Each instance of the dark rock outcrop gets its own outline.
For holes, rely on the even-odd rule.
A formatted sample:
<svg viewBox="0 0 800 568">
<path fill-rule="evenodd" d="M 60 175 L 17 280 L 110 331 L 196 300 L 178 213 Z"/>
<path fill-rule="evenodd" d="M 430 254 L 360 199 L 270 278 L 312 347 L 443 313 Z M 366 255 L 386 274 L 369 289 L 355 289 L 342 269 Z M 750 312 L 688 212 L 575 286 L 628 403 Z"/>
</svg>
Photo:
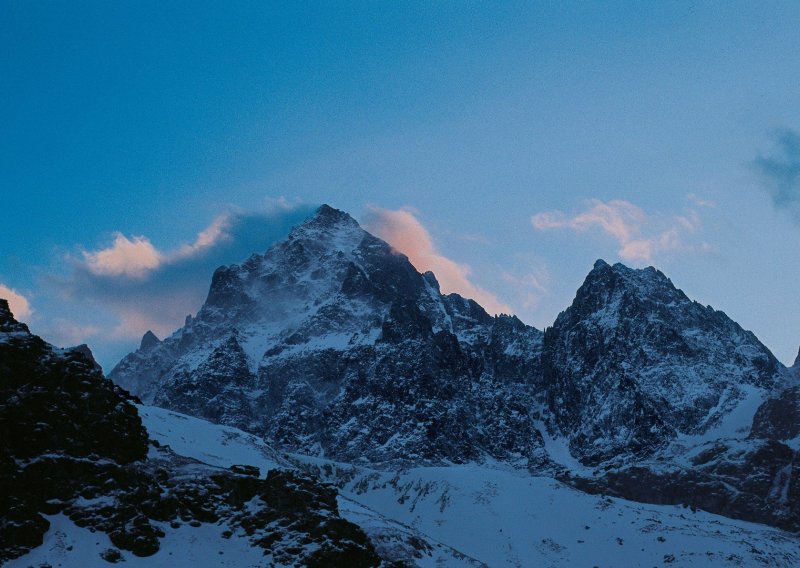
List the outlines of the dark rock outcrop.
<svg viewBox="0 0 800 568">
<path fill-rule="evenodd" d="M 335 491 L 305 476 L 285 471 L 270 471 L 265 479 L 257 478 L 257 469 L 243 465 L 229 472 L 174 455 L 169 449 L 151 446 L 135 407 L 126 392 L 106 378 L 84 349 L 58 350 L 30 333 L 27 327 L 13 319 L 5 300 L 0 300 L 0 505 L 0 562 L 18 557 L 40 544 L 50 524 L 45 515 L 64 514 L 79 526 L 106 532 L 116 548 L 102 554 L 107 561 L 122 561 L 121 549 L 142 557 L 157 553 L 166 525 L 217 523 L 226 527 L 220 538 L 237 533 L 253 546 L 261 547 L 283 566 L 376 566 L 380 561 L 364 532 L 338 515 Z"/>
<path fill-rule="evenodd" d="M 565 477 L 565 481 L 584 491 L 607 494 L 637 501 L 658 504 L 682 505 L 733 518 L 762 523 L 793 531 L 800 531 L 800 471 L 798 453 L 785 444 L 774 440 L 730 440 L 709 443 L 685 465 L 680 467 L 668 462 L 645 462 L 607 471 L 595 478 Z"/>
<path fill-rule="evenodd" d="M 779 440 L 787 440 L 800 437 L 800 386 L 790 386 L 764 402 L 757 411 L 754 417 L 751 433 L 751 437 L 758 438 L 765 438 Z"/>
</svg>

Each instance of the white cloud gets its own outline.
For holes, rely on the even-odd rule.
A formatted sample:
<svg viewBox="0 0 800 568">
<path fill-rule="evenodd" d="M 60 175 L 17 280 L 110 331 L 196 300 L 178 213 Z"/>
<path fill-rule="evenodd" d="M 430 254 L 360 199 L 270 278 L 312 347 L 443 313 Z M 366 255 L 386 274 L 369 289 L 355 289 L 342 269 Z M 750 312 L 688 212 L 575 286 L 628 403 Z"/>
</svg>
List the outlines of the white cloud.
<svg viewBox="0 0 800 568">
<path fill-rule="evenodd" d="M 536 230 L 570 229 L 582 233 L 591 230 L 598 229 L 612 237 L 619 246 L 617 253 L 621 258 L 632 263 L 652 263 L 655 256 L 660 253 L 681 251 L 686 252 L 706 251 L 712 248 L 707 242 L 696 246 L 684 243 L 684 237 L 697 231 L 701 225 L 700 215 L 694 209 L 686 209 L 683 214 L 670 216 L 651 215 L 629 201 L 623 200 L 613 200 L 606 202 L 592 199 L 588 201 L 583 212 L 570 216 L 560 211 L 543 212 L 532 216 L 531 221 Z"/>
<path fill-rule="evenodd" d="M 437 250 L 428 231 L 420 222 L 410 209 L 388 210 L 371 206 L 366 222 L 367 230 L 386 241 L 395 249 L 408 257 L 410 262 L 421 272 L 430 271 L 435 274 L 443 292 L 448 293 L 454 292 L 476 301 L 491 314 L 512 313 L 512 309 L 493 294 L 471 282 L 469 278 L 471 270 L 468 265 L 459 263 L 444 256 Z"/>
<path fill-rule="evenodd" d="M 10 310 L 16 319 L 23 322 L 27 321 L 33 313 L 33 310 L 28 299 L 20 293 L 10 287 L 0 284 L 0 298 L 8 300 Z"/>
<path fill-rule="evenodd" d="M 183 245 L 173 251 L 161 252 L 145 236 L 134 236 L 130 239 L 121 233 L 116 233 L 113 244 L 106 248 L 91 252 L 83 252 L 84 262 L 89 271 L 98 276 L 126 277 L 141 279 L 159 267 L 198 255 L 225 239 L 230 238 L 227 232 L 231 219 L 230 215 L 225 214 L 214 219 L 210 225 L 199 233 L 194 242 Z"/>
<path fill-rule="evenodd" d="M 120 233 L 116 233 L 113 246 L 93 252 L 83 252 L 86 265 L 93 274 L 101 276 L 127 276 L 137 278 L 143 277 L 150 271 L 156 268 L 161 264 L 163 256 L 151 243 L 147 238 L 140 236 L 129 239 Z"/>
</svg>

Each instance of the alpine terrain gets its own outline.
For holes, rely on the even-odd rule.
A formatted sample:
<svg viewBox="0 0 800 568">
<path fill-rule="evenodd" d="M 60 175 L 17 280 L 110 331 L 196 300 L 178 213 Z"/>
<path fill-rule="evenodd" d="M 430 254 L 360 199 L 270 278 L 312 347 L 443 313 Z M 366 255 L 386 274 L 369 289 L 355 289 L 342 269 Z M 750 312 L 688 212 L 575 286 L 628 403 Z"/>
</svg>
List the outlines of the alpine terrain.
<svg viewBox="0 0 800 568">
<path fill-rule="evenodd" d="M 271 249 L 214 272 L 206 302 L 179 330 L 162 340 L 151 333 L 104 378 L 86 347 L 63 350 L 45 344 L 0 305 L 0 429 L 4 442 L 0 459 L 0 557 L 21 565 L 113 561 L 167 563 L 177 555 L 199 565 L 630 566 L 795 566 L 800 564 L 800 465 L 800 371 L 785 368 L 757 338 L 720 311 L 692 301 L 656 268 L 634 269 L 597 260 L 567 309 L 543 332 L 509 315 L 491 316 L 473 300 L 442 292 L 434 274 L 418 272 L 405 256 L 365 230 L 348 214 L 324 205 Z"/>
</svg>

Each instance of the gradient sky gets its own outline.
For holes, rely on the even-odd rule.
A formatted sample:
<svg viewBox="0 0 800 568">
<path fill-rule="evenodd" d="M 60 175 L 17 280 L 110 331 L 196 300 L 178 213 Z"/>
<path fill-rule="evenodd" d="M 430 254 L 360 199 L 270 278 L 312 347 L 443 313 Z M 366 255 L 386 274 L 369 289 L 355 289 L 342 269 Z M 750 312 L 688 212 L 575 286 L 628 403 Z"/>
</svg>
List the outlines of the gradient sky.
<svg viewBox="0 0 800 568">
<path fill-rule="evenodd" d="M 107 369 L 134 347 L 148 326 L 168 334 L 201 305 L 214 267 L 263 251 L 320 202 L 344 209 L 405 252 L 420 269 L 432 268 L 451 289 L 476 297 L 491 310 L 510 311 L 543 329 L 566 307 L 596 258 L 660 268 L 691 297 L 724 311 L 753 332 L 786 363 L 791 363 L 800 343 L 800 261 L 800 4 L 787 2 L 473 3 L 264 3 L 92 2 L 0 2 L 0 290 L 35 331 L 60 346 L 87 341 Z"/>
</svg>

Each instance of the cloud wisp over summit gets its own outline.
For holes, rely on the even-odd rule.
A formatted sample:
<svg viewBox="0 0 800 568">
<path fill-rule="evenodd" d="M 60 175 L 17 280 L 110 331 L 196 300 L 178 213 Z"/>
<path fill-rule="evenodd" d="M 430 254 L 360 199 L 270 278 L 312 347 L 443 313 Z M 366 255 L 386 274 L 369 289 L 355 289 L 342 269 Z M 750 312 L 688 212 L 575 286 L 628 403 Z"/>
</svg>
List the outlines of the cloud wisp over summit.
<svg viewBox="0 0 800 568">
<path fill-rule="evenodd" d="M 599 231 L 613 238 L 618 246 L 617 255 L 622 259 L 633 264 L 651 264 L 657 256 L 663 253 L 690 252 L 709 252 L 714 249 L 708 242 L 692 243 L 687 237 L 697 232 L 701 225 L 701 219 L 696 209 L 686 208 L 681 214 L 673 215 L 648 214 L 643 209 L 627 200 L 618 199 L 605 202 L 596 199 L 587 200 L 583 211 L 570 215 L 558 210 L 538 213 L 532 216 L 531 222 L 535 229 L 542 231 L 561 229 L 568 229 L 580 233 Z M 713 206 L 712 202 L 703 201 L 692 194 L 689 200 L 696 204 L 700 203 L 704 206 Z"/>
<path fill-rule="evenodd" d="M 220 266 L 244 261 L 254 253 L 264 252 L 310 215 L 317 207 L 305 204 L 290 204 L 280 201 L 259 212 L 233 210 L 219 215 L 190 242 L 171 249 L 161 247 L 148 236 L 115 233 L 106 245 L 78 250 L 67 255 L 65 265 L 48 267 L 35 297 L 42 315 L 34 314 L 33 322 L 38 333 L 55 344 L 63 347 L 88 342 L 103 365 L 110 366 L 131 350 L 146 331 L 151 330 L 161 337 L 169 335 L 203 304 L 213 272 Z M 444 293 L 455 292 L 477 301 L 491 313 L 513 313 L 512 307 L 473 281 L 470 266 L 451 259 L 440 252 L 429 233 L 411 209 L 392 210 L 370 207 L 364 221 L 365 228 L 388 242 L 397 250 L 406 255 L 419 271 L 434 271 Z M 34 313 L 27 296 L 0 284 L 0 297 L 7 297 L 19 319 L 27 319 Z M 514 280 L 514 289 L 532 287 L 527 280 Z"/>
<path fill-rule="evenodd" d="M 773 204 L 777 209 L 787 211 L 795 223 L 800 224 L 800 133 L 789 129 L 781 129 L 774 134 L 775 148 L 771 155 L 760 155 L 754 160 L 753 165 L 761 177 L 765 188 L 771 197 Z"/>
</svg>

